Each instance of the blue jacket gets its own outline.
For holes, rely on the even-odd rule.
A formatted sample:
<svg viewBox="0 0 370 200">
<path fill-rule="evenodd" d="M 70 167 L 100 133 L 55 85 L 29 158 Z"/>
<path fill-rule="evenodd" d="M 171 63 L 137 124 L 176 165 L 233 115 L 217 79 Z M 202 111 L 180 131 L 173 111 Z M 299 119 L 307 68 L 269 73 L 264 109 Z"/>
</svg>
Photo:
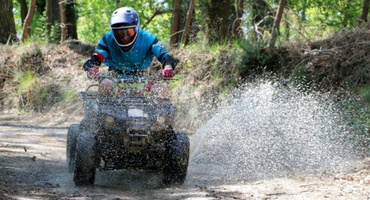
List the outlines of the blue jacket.
<svg viewBox="0 0 370 200">
<path fill-rule="evenodd" d="M 167 55 L 171 55 L 169 53 L 162 44 L 153 34 L 148 31 L 141 29 L 139 29 L 137 40 L 131 50 L 127 52 L 123 51 L 120 46 L 116 43 L 112 31 L 107 32 L 100 40 L 95 52 L 99 53 L 104 56 L 104 65 L 125 71 L 131 71 L 145 69 L 149 67 L 153 59 L 153 54 L 163 64 Z"/>
</svg>

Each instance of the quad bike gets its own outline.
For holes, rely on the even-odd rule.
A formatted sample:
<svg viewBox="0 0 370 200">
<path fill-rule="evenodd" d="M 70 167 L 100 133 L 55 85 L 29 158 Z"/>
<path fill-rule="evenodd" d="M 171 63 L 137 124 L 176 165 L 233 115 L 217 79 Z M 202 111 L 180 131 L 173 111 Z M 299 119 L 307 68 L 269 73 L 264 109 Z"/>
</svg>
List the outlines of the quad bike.
<svg viewBox="0 0 370 200">
<path fill-rule="evenodd" d="M 95 181 L 96 170 L 116 170 L 123 169 L 154 170 L 162 172 L 163 176 L 163 182 L 165 185 L 174 184 L 183 184 L 186 178 L 189 159 L 189 139 L 185 133 L 175 131 L 173 128 L 174 107 L 169 98 L 162 97 L 153 91 L 145 91 L 149 81 L 147 77 L 141 76 L 129 76 L 117 77 L 117 75 L 108 74 L 104 77 L 114 81 L 119 87 L 113 96 L 100 97 L 98 91 L 91 90 L 95 85 L 91 85 L 85 91 L 78 93 L 84 102 L 84 117 L 80 123 L 71 125 L 68 130 L 67 139 L 67 159 L 69 171 L 73 173 L 73 180 L 76 186 L 93 185 Z"/>
</svg>

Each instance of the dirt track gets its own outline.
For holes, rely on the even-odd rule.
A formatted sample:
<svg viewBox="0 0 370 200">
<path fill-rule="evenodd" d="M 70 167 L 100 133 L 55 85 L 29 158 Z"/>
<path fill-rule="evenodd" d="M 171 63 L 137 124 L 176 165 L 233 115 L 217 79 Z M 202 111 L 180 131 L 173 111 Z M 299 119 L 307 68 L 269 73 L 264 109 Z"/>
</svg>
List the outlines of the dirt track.
<svg viewBox="0 0 370 200">
<path fill-rule="evenodd" d="M 72 180 L 72 175 L 68 173 L 65 157 L 65 149 L 67 128 L 71 123 L 79 120 L 78 118 L 65 120 L 62 116 L 15 116 L 3 114 L 0 117 L 0 199 L 108 199 L 112 200 L 129 199 L 370 199 L 370 159 L 365 159 L 357 163 L 353 163 L 351 167 L 335 175 L 308 176 L 304 175 L 292 178 L 280 178 L 269 180 L 259 180 L 251 182 L 243 182 L 228 184 L 219 180 L 213 182 L 213 178 L 206 173 L 207 169 L 198 170 L 200 166 L 195 166 L 191 163 L 189 167 L 189 172 L 185 184 L 179 187 L 164 188 L 160 184 L 160 176 L 156 174 L 133 171 L 98 172 L 95 186 L 89 187 L 75 187 Z"/>
</svg>

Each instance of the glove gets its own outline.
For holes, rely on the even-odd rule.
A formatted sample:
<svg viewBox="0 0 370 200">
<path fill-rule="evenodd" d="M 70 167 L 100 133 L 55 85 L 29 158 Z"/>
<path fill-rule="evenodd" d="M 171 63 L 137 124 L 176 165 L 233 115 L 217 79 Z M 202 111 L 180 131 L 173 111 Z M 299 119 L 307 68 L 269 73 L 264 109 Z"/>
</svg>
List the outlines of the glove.
<svg viewBox="0 0 370 200">
<path fill-rule="evenodd" d="M 162 73 L 165 78 L 172 78 L 174 74 L 174 70 L 171 68 L 166 68 L 162 70 Z"/>
<path fill-rule="evenodd" d="M 101 62 L 98 56 L 94 55 L 92 57 L 83 64 L 83 68 L 86 72 L 87 71 L 92 68 L 98 68 L 101 64 Z"/>
<path fill-rule="evenodd" d="M 87 72 L 87 77 L 90 79 L 97 79 L 99 76 L 99 69 L 97 68 L 93 68 L 95 67 L 88 69 Z"/>
</svg>

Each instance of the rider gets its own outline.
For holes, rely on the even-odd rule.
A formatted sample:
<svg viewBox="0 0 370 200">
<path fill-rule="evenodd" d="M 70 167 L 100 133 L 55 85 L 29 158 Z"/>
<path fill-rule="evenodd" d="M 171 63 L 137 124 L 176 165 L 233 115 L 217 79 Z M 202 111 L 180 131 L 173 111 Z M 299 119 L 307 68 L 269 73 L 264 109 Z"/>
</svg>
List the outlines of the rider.
<svg viewBox="0 0 370 200">
<path fill-rule="evenodd" d="M 92 56 L 84 63 L 83 68 L 87 73 L 88 78 L 96 79 L 99 74 L 99 69 L 98 69 L 102 62 L 109 67 L 108 71 L 112 71 L 126 75 L 133 74 L 141 71 L 149 67 L 152 61 L 154 55 L 161 62 L 163 68 L 162 73 L 165 77 L 169 78 L 173 76 L 176 63 L 173 57 L 156 37 L 156 36 L 149 32 L 140 28 L 140 19 L 138 13 L 133 8 L 127 7 L 121 7 L 114 11 L 111 16 L 111 31 L 107 32 L 100 40 Z M 102 81 L 99 89 L 104 88 L 110 89 L 113 88 L 113 82 L 109 80 Z"/>
</svg>

